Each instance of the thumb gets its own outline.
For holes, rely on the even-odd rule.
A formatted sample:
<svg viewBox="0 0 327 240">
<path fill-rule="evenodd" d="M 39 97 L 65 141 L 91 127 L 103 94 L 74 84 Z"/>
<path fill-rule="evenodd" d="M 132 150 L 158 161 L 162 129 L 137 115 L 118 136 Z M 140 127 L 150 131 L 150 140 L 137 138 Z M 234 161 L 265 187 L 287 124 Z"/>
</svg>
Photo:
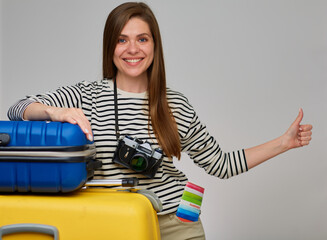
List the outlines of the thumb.
<svg viewBox="0 0 327 240">
<path fill-rule="evenodd" d="M 292 125 L 294 125 L 299 126 L 303 118 L 303 110 L 304 109 L 300 108 L 297 118 L 295 120 Z"/>
</svg>

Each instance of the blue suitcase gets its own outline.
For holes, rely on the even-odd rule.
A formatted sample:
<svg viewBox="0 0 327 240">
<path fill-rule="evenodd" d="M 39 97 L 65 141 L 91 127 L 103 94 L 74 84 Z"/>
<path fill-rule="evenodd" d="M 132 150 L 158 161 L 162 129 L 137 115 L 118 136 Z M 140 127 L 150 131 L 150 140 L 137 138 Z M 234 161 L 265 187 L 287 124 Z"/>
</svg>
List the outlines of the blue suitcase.
<svg viewBox="0 0 327 240">
<path fill-rule="evenodd" d="M 36 121 L 0 121 L 0 192 L 25 192 L 46 193 L 71 192 L 80 188 L 89 180 L 93 178 L 94 170 L 101 167 L 101 162 L 95 159 L 96 150 L 93 142 L 88 141 L 79 126 L 67 123 Z"/>
</svg>

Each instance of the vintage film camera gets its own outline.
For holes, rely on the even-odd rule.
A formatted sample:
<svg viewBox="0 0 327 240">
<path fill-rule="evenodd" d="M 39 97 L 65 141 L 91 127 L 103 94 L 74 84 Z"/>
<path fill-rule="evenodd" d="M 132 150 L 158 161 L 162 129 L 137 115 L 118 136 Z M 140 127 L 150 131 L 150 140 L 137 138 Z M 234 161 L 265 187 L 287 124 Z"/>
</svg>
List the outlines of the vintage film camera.
<svg viewBox="0 0 327 240">
<path fill-rule="evenodd" d="M 163 153 L 160 148 L 152 149 L 150 144 L 141 140 L 128 136 L 126 136 L 118 140 L 118 146 L 114 156 L 113 162 L 124 166 L 150 178 L 153 178 L 157 171 L 159 167 L 162 160 Z"/>
</svg>

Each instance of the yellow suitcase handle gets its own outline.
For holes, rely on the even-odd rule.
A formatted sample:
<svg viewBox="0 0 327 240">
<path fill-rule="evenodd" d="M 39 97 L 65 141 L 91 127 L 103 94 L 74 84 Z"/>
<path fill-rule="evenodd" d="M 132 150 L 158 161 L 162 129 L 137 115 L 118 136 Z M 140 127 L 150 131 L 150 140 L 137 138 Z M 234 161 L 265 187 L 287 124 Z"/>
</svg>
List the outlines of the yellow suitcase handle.
<svg viewBox="0 0 327 240">
<path fill-rule="evenodd" d="M 137 178 L 124 178 L 126 179 L 111 180 L 113 179 L 105 180 L 101 180 L 103 179 L 97 180 L 90 180 L 86 182 L 84 186 L 87 187 L 94 187 L 109 186 L 113 186 L 132 187 L 136 186 L 140 183 L 139 182 Z M 136 192 L 143 195 L 149 199 L 152 204 L 154 209 L 157 211 L 155 212 L 161 212 L 163 208 L 162 204 L 160 200 L 152 191 L 148 190 L 137 190 L 136 188 L 135 192 Z"/>
<path fill-rule="evenodd" d="M 116 179 L 111 179 L 103 180 L 105 179 L 93 180 L 95 179 L 87 181 L 85 184 L 86 187 L 91 187 L 110 186 L 115 186 L 130 187 L 134 187 L 138 185 L 139 183 L 138 179 L 136 178 L 123 178 L 125 179 L 120 179 L 114 180 Z"/>
<path fill-rule="evenodd" d="M 50 225 L 36 224 L 32 224 L 28 223 L 26 224 L 15 224 L 7 225 L 0 227 L 0 240 L 2 240 L 2 236 L 8 234 L 24 232 L 35 232 L 47 234 L 52 235 L 54 238 L 54 240 L 59 240 L 59 236 L 58 229 L 55 227 Z"/>
</svg>

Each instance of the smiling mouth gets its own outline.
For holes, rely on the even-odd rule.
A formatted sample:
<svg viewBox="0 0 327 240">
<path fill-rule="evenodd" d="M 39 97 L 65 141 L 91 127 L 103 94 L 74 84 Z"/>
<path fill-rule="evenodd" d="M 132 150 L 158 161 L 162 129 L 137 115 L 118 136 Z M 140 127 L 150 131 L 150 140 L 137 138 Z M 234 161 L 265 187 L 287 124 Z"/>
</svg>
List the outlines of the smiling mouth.
<svg viewBox="0 0 327 240">
<path fill-rule="evenodd" d="M 143 58 L 140 58 L 136 59 L 125 59 L 123 60 L 129 63 L 136 63 L 141 61 L 142 59 L 143 61 Z"/>
</svg>

